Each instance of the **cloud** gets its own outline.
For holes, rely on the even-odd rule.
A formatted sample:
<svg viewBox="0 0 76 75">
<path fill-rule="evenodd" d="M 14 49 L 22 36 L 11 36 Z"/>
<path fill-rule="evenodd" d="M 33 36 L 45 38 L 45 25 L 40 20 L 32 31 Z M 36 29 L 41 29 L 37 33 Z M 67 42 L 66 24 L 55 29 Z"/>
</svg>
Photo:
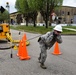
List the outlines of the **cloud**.
<svg viewBox="0 0 76 75">
<path fill-rule="evenodd" d="M 64 0 L 63 3 L 64 6 L 71 6 L 76 7 L 76 0 Z"/>
</svg>

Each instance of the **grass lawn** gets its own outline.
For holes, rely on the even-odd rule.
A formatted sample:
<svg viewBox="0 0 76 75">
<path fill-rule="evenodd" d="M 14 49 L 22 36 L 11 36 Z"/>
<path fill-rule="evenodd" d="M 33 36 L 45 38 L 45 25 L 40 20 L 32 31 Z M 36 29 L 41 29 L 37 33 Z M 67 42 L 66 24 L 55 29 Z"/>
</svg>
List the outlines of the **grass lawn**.
<svg viewBox="0 0 76 75">
<path fill-rule="evenodd" d="M 21 30 L 24 30 L 26 32 L 37 33 L 44 34 L 49 31 L 52 31 L 54 27 L 55 26 L 50 26 L 47 28 L 46 28 L 43 26 L 39 26 L 35 27 L 31 26 L 19 25 L 13 25 L 9 27 L 12 29 L 19 30 L 23 31 Z M 76 34 L 76 31 L 68 30 L 64 29 L 67 28 L 71 28 L 76 29 L 76 26 L 63 26 L 63 30 L 62 34 Z"/>
</svg>

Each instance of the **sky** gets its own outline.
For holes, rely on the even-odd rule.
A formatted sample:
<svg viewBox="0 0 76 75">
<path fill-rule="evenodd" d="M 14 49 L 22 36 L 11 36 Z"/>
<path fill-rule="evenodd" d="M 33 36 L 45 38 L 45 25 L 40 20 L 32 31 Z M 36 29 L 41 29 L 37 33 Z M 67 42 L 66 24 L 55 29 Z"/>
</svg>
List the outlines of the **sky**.
<svg viewBox="0 0 76 75">
<path fill-rule="evenodd" d="M 15 8 L 15 4 L 16 0 L 0 0 L 0 6 L 3 6 L 7 11 L 8 9 L 6 7 L 6 3 L 9 2 L 9 7 L 10 5 L 9 12 L 10 13 L 12 13 L 17 11 Z"/>
<path fill-rule="evenodd" d="M 15 8 L 15 4 L 16 0 L 0 0 L 0 6 L 2 6 L 7 10 L 6 6 L 6 2 L 10 2 L 9 3 L 10 8 L 9 13 L 12 13 L 17 11 Z M 63 0 L 63 6 L 69 6 L 76 7 L 76 0 Z"/>
</svg>

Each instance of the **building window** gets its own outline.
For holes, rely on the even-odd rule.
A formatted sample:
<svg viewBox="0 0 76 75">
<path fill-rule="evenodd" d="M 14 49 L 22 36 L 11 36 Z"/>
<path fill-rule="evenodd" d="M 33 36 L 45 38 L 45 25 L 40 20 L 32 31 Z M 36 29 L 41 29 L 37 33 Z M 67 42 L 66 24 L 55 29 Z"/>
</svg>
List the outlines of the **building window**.
<svg viewBox="0 0 76 75">
<path fill-rule="evenodd" d="M 64 15 L 64 11 L 62 11 L 62 15 Z"/>
<path fill-rule="evenodd" d="M 70 15 L 70 12 L 68 12 L 67 15 Z"/>
</svg>

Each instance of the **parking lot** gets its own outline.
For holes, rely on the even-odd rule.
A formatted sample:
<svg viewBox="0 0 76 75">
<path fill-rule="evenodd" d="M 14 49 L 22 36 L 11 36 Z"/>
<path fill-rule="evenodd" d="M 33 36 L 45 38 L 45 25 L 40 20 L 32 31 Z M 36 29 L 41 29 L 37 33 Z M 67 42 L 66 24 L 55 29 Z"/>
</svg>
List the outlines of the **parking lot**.
<svg viewBox="0 0 76 75">
<path fill-rule="evenodd" d="M 18 50 L 14 50 L 12 47 L 12 52 L 13 56 L 12 58 L 10 57 L 11 51 L 11 49 L 4 50 L 0 50 L 0 75 L 76 75 L 76 57 L 75 59 L 76 55 L 76 36 L 74 35 L 75 36 L 71 35 L 73 36 L 69 35 L 62 35 L 63 43 L 61 44 L 59 44 L 60 52 L 63 54 L 59 55 L 53 55 L 52 53 L 54 50 L 54 46 L 49 50 L 47 51 L 48 57 L 47 55 L 47 59 L 45 63 L 45 64 L 47 67 L 47 69 L 45 70 L 41 68 L 39 62 L 38 63 L 38 58 L 40 51 L 39 45 L 37 41 L 38 37 L 35 36 L 39 36 L 41 34 L 36 34 L 24 32 L 21 32 L 21 34 L 19 37 L 19 31 L 13 30 L 11 30 L 13 40 L 14 39 L 21 39 L 24 33 L 26 33 L 27 39 L 30 39 L 32 40 L 29 40 L 30 44 L 31 45 L 27 46 L 28 55 L 32 58 L 28 60 L 20 60 L 18 56 L 17 57 Z M 10 45 L 6 43 L 8 42 L 2 42 L 1 44 L 0 42 L 0 47 L 6 47 Z M 32 38 L 35 37 L 37 38 L 32 39 L 30 38 Z"/>
</svg>

